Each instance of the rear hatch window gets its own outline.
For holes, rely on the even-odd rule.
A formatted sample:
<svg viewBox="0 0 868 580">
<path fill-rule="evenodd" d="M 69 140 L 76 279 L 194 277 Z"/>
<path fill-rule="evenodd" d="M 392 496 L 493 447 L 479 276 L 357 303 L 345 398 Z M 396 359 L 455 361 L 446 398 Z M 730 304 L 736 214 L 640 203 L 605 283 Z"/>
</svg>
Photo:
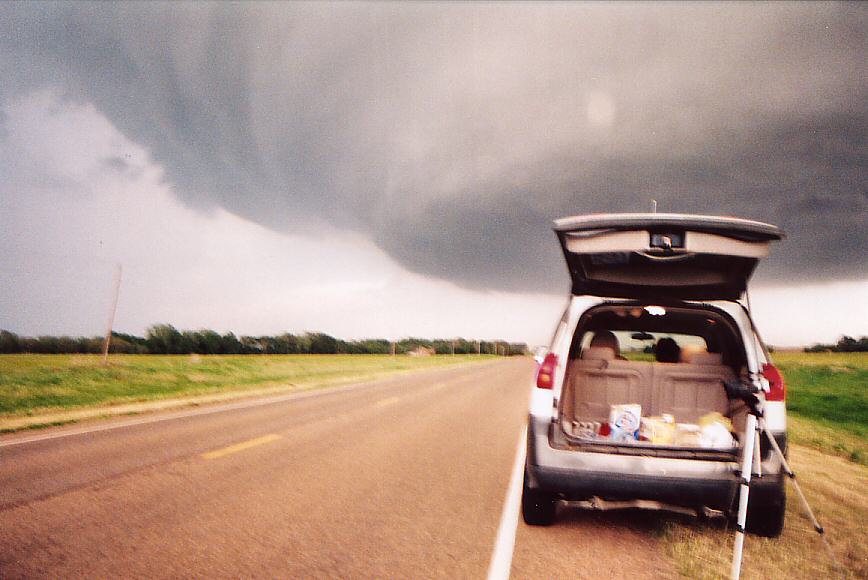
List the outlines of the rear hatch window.
<svg viewBox="0 0 868 580">
<path fill-rule="evenodd" d="M 760 259 L 768 254 L 770 241 L 781 240 L 784 234 L 778 227 L 758 222 L 733 218 L 671 214 L 602 214 L 567 218 L 555 221 L 555 229 L 562 247 L 572 281 L 572 293 L 577 294 L 624 298 L 655 299 L 667 298 L 689 300 L 736 300 L 741 296 Z"/>
</svg>

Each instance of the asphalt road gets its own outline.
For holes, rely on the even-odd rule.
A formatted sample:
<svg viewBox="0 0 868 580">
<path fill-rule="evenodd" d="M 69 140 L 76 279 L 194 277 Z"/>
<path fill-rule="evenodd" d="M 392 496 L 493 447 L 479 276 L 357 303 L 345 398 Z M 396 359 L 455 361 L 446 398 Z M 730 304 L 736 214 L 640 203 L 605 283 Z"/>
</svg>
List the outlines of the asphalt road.
<svg viewBox="0 0 868 580">
<path fill-rule="evenodd" d="M 0 438 L 0 578 L 217 577 L 480 578 L 486 575 L 500 521 L 518 439 L 525 421 L 533 361 L 524 357 L 491 363 L 448 368 L 388 378 L 354 388 L 319 392 L 310 396 L 149 417 L 135 425 L 123 420 L 97 425 L 114 428 L 84 433 L 78 428 Z M 656 516 L 629 514 L 596 514 L 566 509 L 557 525 L 542 529 L 518 525 L 512 568 L 513 578 L 604 577 L 616 573 L 638 579 L 669 575 L 656 535 Z M 33 437 L 55 437 L 9 445 Z"/>
</svg>

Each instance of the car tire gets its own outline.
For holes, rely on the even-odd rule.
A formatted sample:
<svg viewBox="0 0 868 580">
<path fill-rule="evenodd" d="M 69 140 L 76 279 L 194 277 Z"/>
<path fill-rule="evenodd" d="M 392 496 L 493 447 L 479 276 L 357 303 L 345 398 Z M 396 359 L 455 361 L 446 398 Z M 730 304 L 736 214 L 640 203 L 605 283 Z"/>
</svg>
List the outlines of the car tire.
<svg viewBox="0 0 868 580">
<path fill-rule="evenodd" d="M 749 501 L 745 528 L 747 532 L 758 536 L 774 538 L 778 537 L 782 532 L 784 525 L 786 506 L 786 494 L 782 488 L 779 494 L 764 498 L 762 503 L 756 503 Z"/>
<path fill-rule="evenodd" d="M 539 490 L 529 488 L 527 476 L 525 473 L 522 497 L 522 515 L 526 524 L 534 526 L 549 526 L 554 522 L 556 511 L 557 497 L 553 494 Z"/>
</svg>

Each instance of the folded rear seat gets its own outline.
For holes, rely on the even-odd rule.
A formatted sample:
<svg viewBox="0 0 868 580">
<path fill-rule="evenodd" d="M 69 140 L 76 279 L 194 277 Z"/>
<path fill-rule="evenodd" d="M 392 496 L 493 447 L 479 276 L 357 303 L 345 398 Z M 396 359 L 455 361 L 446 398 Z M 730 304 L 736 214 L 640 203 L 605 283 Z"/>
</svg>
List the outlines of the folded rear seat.
<svg viewBox="0 0 868 580">
<path fill-rule="evenodd" d="M 678 422 L 697 422 L 700 417 L 713 411 L 727 415 L 731 412 L 722 381 L 734 380 L 735 376 L 731 368 L 723 364 L 719 354 L 703 352 L 692 353 L 683 363 L 665 363 L 616 360 L 612 349 L 603 347 L 591 347 L 583 350 L 580 359 L 571 361 L 567 379 L 571 387 L 565 394 L 562 408 L 566 420 L 608 421 L 610 405 L 637 403 L 642 405 L 642 416 L 658 416 L 665 413 L 672 414 Z"/>
<path fill-rule="evenodd" d="M 591 347 L 583 350 L 581 358 L 571 362 L 569 376 L 570 384 L 572 388 L 568 390 L 567 399 L 563 401 L 563 410 L 572 411 L 571 419 L 603 421 L 608 421 L 610 405 L 617 404 L 640 403 L 644 410 L 652 407 L 652 364 L 644 362 L 617 360 L 612 349 L 603 347 Z"/>
<path fill-rule="evenodd" d="M 722 363 L 720 354 L 701 351 L 692 353 L 682 363 L 653 363 L 653 390 L 654 394 L 653 411 L 655 415 L 666 413 L 674 415 L 677 421 L 695 423 L 701 417 L 710 412 L 728 413 L 730 405 L 722 382 L 736 379 L 732 369 Z"/>
</svg>

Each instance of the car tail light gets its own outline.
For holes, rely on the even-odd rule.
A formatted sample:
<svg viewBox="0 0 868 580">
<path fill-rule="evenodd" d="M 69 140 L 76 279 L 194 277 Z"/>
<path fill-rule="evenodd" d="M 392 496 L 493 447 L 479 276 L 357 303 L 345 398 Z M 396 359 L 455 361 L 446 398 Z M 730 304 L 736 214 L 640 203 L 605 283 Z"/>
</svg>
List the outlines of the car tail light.
<svg viewBox="0 0 868 580">
<path fill-rule="evenodd" d="M 772 364 L 766 363 L 763 367 L 763 375 L 769 383 L 769 391 L 766 395 L 766 401 L 784 401 L 786 397 L 786 386 L 782 375 L 778 369 Z"/>
<path fill-rule="evenodd" d="M 552 353 L 548 353 L 539 368 L 537 375 L 537 387 L 541 389 L 552 389 L 554 384 L 554 376 L 558 361 L 556 355 Z"/>
</svg>

